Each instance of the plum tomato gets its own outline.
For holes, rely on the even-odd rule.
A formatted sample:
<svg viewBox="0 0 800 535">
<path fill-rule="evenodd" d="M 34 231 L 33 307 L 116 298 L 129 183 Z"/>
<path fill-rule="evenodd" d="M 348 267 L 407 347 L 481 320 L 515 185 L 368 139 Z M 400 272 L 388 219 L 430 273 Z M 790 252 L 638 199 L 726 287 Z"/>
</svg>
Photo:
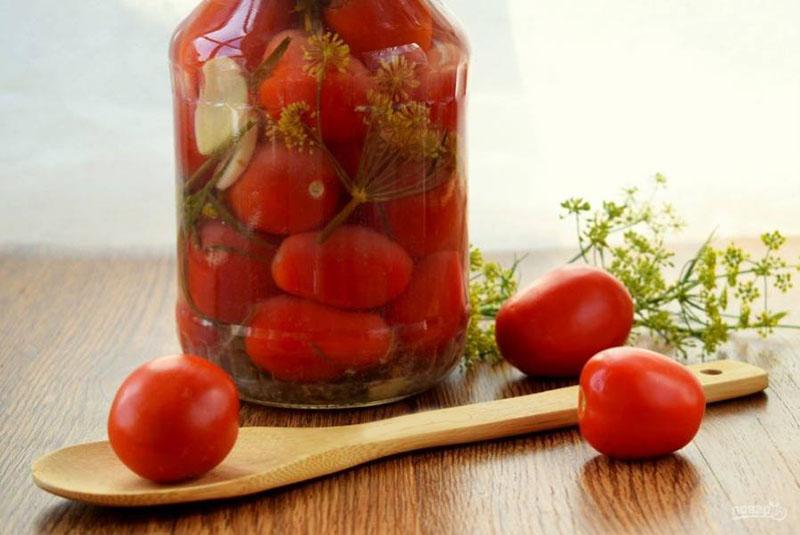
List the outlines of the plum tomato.
<svg viewBox="0 0 800 535">
<path fill-rule="evenodd" d="M 599 351 L 621 345 L 628 339 L 633 323 L 634 307 L 630 295 L 621 282 L 603 270 L 586 265 L 572 265 L 559 268 L 545 275 L 506 302 L 498 313 L 496 320 L 496 340 L 504 358 L 524 373 L 534 376 L 578 376 L 584 364 Z"/>
<path fill-rule="evenodd" d="M 291 25 L 296 4 L 296 0 L 272 0 L 265 2 L 258 0 L 247 0 L 242 3 L 242 9 L 255 9 L 254 16 L 243 16 L 244 29 L 240 47 L 247 68 L 251 71 L 256 70 L 265 56 L 265 51 L 273 36 L 278 32 L 285 30 Z"/>
<path fill-rule="evenodd" d="M 260 64 L 268 41 L 275 33 L 289 27 L 292 20 L 293 0 L 272 0 L 265 2 L 258 0 L 239 0 L 241 1 L 203 2 L 177 30 L 172 41 L 172 59 L 184 68 L 196 70 L 206 61 L 215 57 L 243 57 L 248 69 L 253 70 Z"/>
<path fill-rule="evenodd" d="M 391 236 L 415 258 L 446 250 L 456 251 L 464 249 L 466 238 L 466 193 L 462 181 L 455 176 L 443 184 L 423 194 L 401 198 L 383 203 L 386 220 Z"/>
<path fill-rule="evenodd" d="M 413 265 L 411 258 L 399 245 L 385 236 L 365 227 L 344 225 L 336 229 L 323 243 L 319 243 L 320 233 L 308 233 L 293 235 L 284 240 L 277 252 L 272 267 L 273 277 L 277 285 L 288 293 L 345 309 L 368 309 L 382 306 L 402 293 L 409 283 Z"/>
<path fill-rule="evenodd" d="M 358 110 L 367 104 L 367 95 L 372 83 L 368 71 L 358 59 L 350 57 L 346 68 L 342 71 L 331 69 L 326 74 L 321 88 L 320 105 L 320 114 L 322 118 L 322 135 L 327 142 L 343 142 L 363 138 L 366 132 L 363 113 Z M 259 101 L 273 119 L 277 120 L 285 106 L 299 102 L 305 102 L 313 113 L 316 109 L 317 79 L 304 70 L 307 65 L 304 55 L 308 44 L 307 35 L 297 29 L 278 33 L 266 48 L 266 55 L 271 54 L 287 37 L 291 39 L 288 48 L 270 75 L 259 86 Z"/>
<path fill-rule="evenodd" d="M 426 50 L 431 46 L 433 34 L 433 15 L 424 0 L 344 0 L 332 3 L 324 11 L 325 22 L 346 41 L 354 52 L 359 53 L 402 45 L 415 44 Z"/>
<path fill-rule="evenodd" d="M 457 253 L 448 251 L 434 254 L 422 260 L 415 269 L 409 288 L 395 301 L 389 306 L 386 317 L 390 324 L 396 327 L 402 343 L 410 348 L 426 350 L 437 349 L 451 340 L 461 330 L 465 328 L 468 314 L 467 293 L 461 256 Z"/>
<path fill-rule="evenodd" d="M 421 69 L 420 80 L 420 85 L 417 91 L 417 98 L 431 107 L 431 120 L 434 124 L 439 125 L 450 131 L 457 131 L 459 127 L 459 119 L 464 117 L 463 107 L 466 101 L 467 67 L 467 59 L 464 52 L 456 44 L 438 41 L 428 53 L 428 60 Z"/>
<path fill-rule="evenodd" d="M 246 170 L 228 190 L 228 200 L 233 213 L 246 225 L 267 233 L 281 235 L 307 231 L 318 228 L 336 213 L 342 189 L 340 183 L 328 161 L 319 151 L 307 152 L 290 150 L 281 143 L 269 143 L 258 148 Z"/>
<path fill-rule="evenodd" d="M 141 477 L 160 483 L 171 483 L 201 476 L 221 463 L 234 446 L 238 435 L 239 400 L 236 386 L 223 370 L 207 361 L 192 355 L 176 355 L 156 359 L 136 369 L 121 385 L 112 404 L 108 421 L 108 436 L 114 452 L 126 466 Z"/>
<path fill-rule="evenodd" d="M 363 141 L 355 141 L 353 142 L 330 144 L 328 148 L 339 163 L 352 179 L 357 176 L 363 150 Z"/>
<path fill-rule="evenodd" d="M 365 368 L 378 363 L 388 354 L 392 344 L 392 333 L 382 318 L 375 314 L 342 311 L 313 302 L 289 296 L 279 296 L 266 301 L 257 306 L 252 317 L 245 342 L 245 350 L 255 365 L 279 380 L 309 382 L 334 380 L 348 370 Z"/>
<path fill-rule="evenodd" d="M 220 222 L 208 221 L 200 229 L 197 244 L 190 240 L 187 256 L 187 289 L 192 301 L 198 310 L 208 317 L 222 322 L 236 324 L 243 320 L 251 306 L 274 293 L 276 289 L 270 273 L 270 266 L 275 253 L 275 248 L 246 237 Z"/>
<path fill-rule="evenodd" d="M 207 320 L 193 312 L 189 304 L 182 299 L 179 299 L 176 306 L 176 319 L 178 335 L 181 346 L 184 352 L 201 356 L 205 356 L 210 355 L 219 342 L 219 333 L 215 326 Z"/>
<path fill-rule="evenodd" d="M 705 410 L 705 397 L 701 383 L 689 369 L 658 353 L 633 347 L 618 347 L 601 352 L 589 360 L 581 373 L 578 416 L 580 432 L 593 448 L 610 457 L 622 459 L 641 459 L 669 454 L 687 445 L 698 432 Z"/>
</svg>

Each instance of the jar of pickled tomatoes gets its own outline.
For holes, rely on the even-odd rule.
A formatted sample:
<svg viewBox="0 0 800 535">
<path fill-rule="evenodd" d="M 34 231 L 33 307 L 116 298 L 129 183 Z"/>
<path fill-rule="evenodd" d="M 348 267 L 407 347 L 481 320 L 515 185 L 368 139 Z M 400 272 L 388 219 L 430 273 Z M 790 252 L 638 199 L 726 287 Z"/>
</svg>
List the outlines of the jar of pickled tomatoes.
<svg viewBox="0 0 800 535">
<path fill-rule="evenodd" d="M 235 379 L 244 400 L 275 406 L 321 408 L 364 406 L 392 401 L 427 390 L 447 375 L 461 359 L 468 320 L 465 148 L 465 98 L 468 52 L 465 36 L 432 0 L 206 0 L 177 28 L 171 50 L 176 126 L 179 295 L 176 320 L 183 349 L 219 364 Z"/>
</svg>

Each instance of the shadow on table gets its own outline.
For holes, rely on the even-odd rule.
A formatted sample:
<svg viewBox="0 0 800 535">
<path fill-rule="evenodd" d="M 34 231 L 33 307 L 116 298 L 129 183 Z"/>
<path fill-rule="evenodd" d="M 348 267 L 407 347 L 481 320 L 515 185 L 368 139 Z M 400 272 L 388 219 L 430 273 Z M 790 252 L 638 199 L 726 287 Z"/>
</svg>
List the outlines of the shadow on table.
<svg viewBox="0 0 800 535">
<path fill-rule="evenodd" d="M 689 517 L 698 505 L 700 478 L 692 463 L 679 454 L 671 454 L 654 460 L 634 461 L 616 461 L 599 455 L 586 462 L 581 469 L 579 483 L 581 494 L 581 512 L 595 524 L 612 531 L 668 531 L 673 524 L 682 525 L 682 519 Z"/>
</svg>

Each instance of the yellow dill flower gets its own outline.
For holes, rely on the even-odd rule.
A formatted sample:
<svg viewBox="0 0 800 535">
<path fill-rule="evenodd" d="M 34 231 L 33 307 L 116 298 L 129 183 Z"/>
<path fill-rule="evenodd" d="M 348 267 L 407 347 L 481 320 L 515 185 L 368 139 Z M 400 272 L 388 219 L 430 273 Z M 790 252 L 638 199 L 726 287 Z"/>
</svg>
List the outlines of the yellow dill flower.
<svg viewBox="0 0 800 535">
<path fill-rule="evenodd" d="M 381 136 L 389 145 L 415 159 L 434 159 L 440 157 L 444 150 L 440 133 L 431 125 L 429 107 L 423 103 L 415 102 L 386 106 L 385 96 L 383 99 L 376 99 L 378 106 L 377 124 Z"/>
<path fill-rule="evenodd" d="M 215 219 L 219 218 L 219 212 L 215 206 L 211 203 L 206 203 L 202 209 L 202 215 L 210 219 Z"/>
<path fill-rule="evenodd" d="M 400 102 L 409 100 L 414 90 L 420 86 L 420 82 L 415 77 L 416 64 L 408 61 L 404 56 L 397 55 L 388 60 L 381 60 L 379 69 L 375 76 L 377 86 L 379 91 L 388 96 L 395 102 Z"/>
<path fill-rule="evenodd" d="M 266 134 L 273 142 L 278 139 L 282 140 L 288 149 L 302 151 L 311 150 L 315 145 L 315 141 L 309 134 L 306 119 L 311 116 L 310 108 L 308 104 L 304 102 L 297 102 L 286 106 L 282 110 L 279 119 L 275 121 L 271 119 L 267 121 Z"/>
<path fill-rule="evenodd" d="M 329 70 L 333 69 L 343 72 L 349 64 L 350 58 L 350 50 L 348 45 L 336 34 L 329 32 L 321 32 L 308 37 L 308 46 L 304 48 L 304 58 L 306 62 L 304 70 L 307 74 L 321 80 Z"/>
</svg>

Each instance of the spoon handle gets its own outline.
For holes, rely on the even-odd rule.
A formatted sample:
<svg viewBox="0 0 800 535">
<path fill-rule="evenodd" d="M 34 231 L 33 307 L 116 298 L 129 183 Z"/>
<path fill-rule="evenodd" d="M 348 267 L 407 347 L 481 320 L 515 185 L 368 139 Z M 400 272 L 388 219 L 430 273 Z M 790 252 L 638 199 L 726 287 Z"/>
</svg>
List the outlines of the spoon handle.
<svg viewBox="0 0 800 535">
<path fill-rule="evenodd" d="M 520 397 L 407 415 L 363 425 L 360 435 L 363 444 L 369 444 L 372 454 L 378 456 L 389 455 L 418 449 L 467 443 L 573 426 L 577 424 L 578 386 L 572 386 Z M 767 371 L 753 365 L 733 360 L 721 360 L 689 366 L 700 380 L 709 403 L 750 395 L 764 390 L 768 385 Z"/>
</svg>

